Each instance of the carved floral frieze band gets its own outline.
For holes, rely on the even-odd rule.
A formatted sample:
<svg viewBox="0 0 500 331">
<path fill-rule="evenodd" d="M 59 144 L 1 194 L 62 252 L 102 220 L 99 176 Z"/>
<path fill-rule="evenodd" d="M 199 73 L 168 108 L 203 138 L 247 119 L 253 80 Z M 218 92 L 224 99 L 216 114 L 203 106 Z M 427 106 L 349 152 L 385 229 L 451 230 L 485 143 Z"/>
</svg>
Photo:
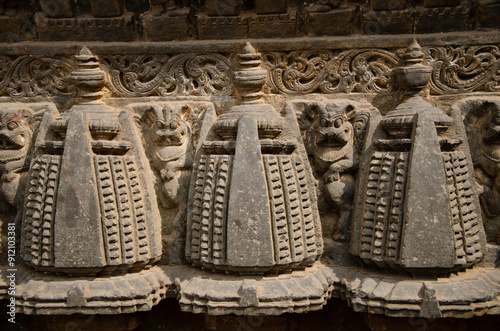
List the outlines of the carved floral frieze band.
<svg viewBox="0 0 500 331">
<path fill-rule="evenodd" d="M 355 49 L 343 51 L 318 50 L 263 53 L 263 65 L 269 69 L 267 83 L 273 93 L 289 95 L 302 95 L 312 93 L 380 93 L 394 91 L 398 88 L 392 71 L 400 62 L 403 50 L 364 49 Z M 100 62 L 109 77 L 108 87 L 115 97 L 233 95 L 235 91 L 233 77 L 234 55 L 214 53 L 210 54 L 152 54 L 132 55 L 100 54 Z M 430 83 L 430 93 L 437 95 L 478 91 L 489 92 L 500 92 L 500 47 L 495 45 L 455 46 L 423 48 L 427 63 L 433 67 L 433 74 Z M 76 91 L 72 85 L 68 83 L 68 77 L 74 65 L 69 58 L 41 57 L 26 55 L 15 57 L 5 55 L 0 57 L 0 95 L 12 97 L 55 96 L 74 96 Z"/>
<path fill-rule="evenodd" d="M 131 97 L 155 95 L 160 96 L 205 95 L 231 95 L 235 91 L 231 81 L 231 66 L 228 57 L 220 54 L 183 54 L 174 56 L 162 55 L 140 55 L 136 56 L 120 55 L 102 56 L 103 65 L 107 66 L 110 79 L 110 88 L 116 95 L 124 97 Z"/>
<path fill-rule="evenodd" d="M 0 95 L 14 97 L 28 97 L 43 96 L 47 97 L 58 96 L 76 96 L 77 90 L 73 85 L 68 83 L 68 78 L 74 66 L 73 62 L 68 59 L 60 58 L 40 57 L 23 55 L 16 58 L 5 56 L 0 56 Z"/>
</svg>

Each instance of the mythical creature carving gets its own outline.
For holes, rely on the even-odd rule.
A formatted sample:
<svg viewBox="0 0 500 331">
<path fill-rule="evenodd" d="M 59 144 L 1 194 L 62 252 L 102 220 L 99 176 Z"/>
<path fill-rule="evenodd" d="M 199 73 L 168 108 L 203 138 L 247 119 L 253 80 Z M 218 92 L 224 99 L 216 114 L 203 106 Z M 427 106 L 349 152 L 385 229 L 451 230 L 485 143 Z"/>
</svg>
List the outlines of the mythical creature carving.
<svg viewBox="0 0 500 331">
<path fill-rule="evenodd" d="M 472 105 L 464 120 L 471 149 L 475 170 L 475 176 L 483 210 L 488 218 L 492 218 L 500 215 L 500 99 L 487 101 L 483 100 L 468 101 L 469 106 Z M 497 236 L 496 241 L 500 240 L 500 233 L 497 229 Z"/>
<path fill-rule="evenodd" d="M 162 194 L 160 197 L 160 201 L 163 207 L 167 209 L 178 207 L 178 212 L 174 221 L 174 227 L 175 233 L 174 244 L 181 245 L 185 237 L 185 224 L 187 209 L 189 185 L 193 164 L 192 128 L 190 122 L 192 109 L 189 105 L 174 105 L 154 106 L 150 108 L 149 114 L 151 117 L 155 140 L 155 145 L 152 157 L 153 166 L 160 172 L 160 176 L 162 180 Z M 181 248 L 176 251 L 183 252 Z"/>
<path fill-rule="evenodd" d="M 358 104 L 348 100 L 342 100 L 334 102 L 315 102 L 308 106 L 307 115 L 314 121 L 311 127 L 312 131 L 306 144 L 312 153 L 315 167 L 323 176 L 323 190 L 326 201 L 339 211 L 339 219 L 334 239 L 340 241 L 348 240 L 349 234 L 348 228 L 350 221 L 355 187 L 354 183 L 353 170 L 358 167 L 363 140 L 363 134 L 369 115 L 368 111 L 360 109 Z"/>
<path fill-rule="evenodd" d="M 31 158 L 31 153 L 33 146 L 33 136 L 37 126 L 41 119 L 42 111 L 36 111 L 26 108 L 21 105 L 12 105 L 0 107 L 0 192 L 1 200 L 11 206 L 16 207 L 23 205 L 24 193 L 24 189 L 27 172 Z"/>
</svg>

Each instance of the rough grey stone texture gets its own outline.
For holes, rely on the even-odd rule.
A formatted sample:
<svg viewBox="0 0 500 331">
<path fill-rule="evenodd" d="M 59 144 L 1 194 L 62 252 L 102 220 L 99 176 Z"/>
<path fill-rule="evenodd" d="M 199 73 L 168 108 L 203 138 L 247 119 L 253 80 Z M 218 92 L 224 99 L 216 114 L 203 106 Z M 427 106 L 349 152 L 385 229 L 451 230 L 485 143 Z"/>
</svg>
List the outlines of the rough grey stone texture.
<svg viewBox="0 0 500 331">
<path fill-rule="evenodd" d="M 142 153 L 136 149 L 143 147 L 137 143 L 130 116 L 100 102 L 105 78 L 95 57 L 84 47 L 77 56 L 77 68 L 72 75 L 72 79 L 79 88 L 83 102 L 73 107 L 59 118 L 55 119 L 47 112 L 46 121 L 51 121 L 50 126 L 37 137 L 34 155 L 27 181 L 27 191 L 22 228 L 22 252 L 24 261 L 36 269 L 71 274 L 92 274 L 140 270 L 145 266 L 157 262 L 161 254 L 160 216 L 157 208 L 155 194 L 152 190 L 150 170 Z"/>
<path fill-rule="evenodd" d="M 423 65 L 423 54 L 415 41 L 405 53 L 405 66 L 397 71 L 401 87 L 406 95 L 406 100 L 389 113 L 379 124 L 383 130 L 378 129 L 377 136 L 366 142 L 375 146 L 370 154 L 362 154 L 366 158 L 360 170 L 364 175 L 360 176 L 356 211 L 352 231 L 351 250 L 353 254 L 362 258 L 365 262 L 383 267 L 401 268 L 414 273 L 441 273 L 464 268 L 480 261 L 485 253 L 486 240 L 476 194 L 473 188 L 474 176 L 470 167 L 472 162 L 465 140 L 465 133 L 460 116 L 455 113 L 450 117 L 428 103 L 419 95 L 430 78 L 430 68 Z"/>
<path fill-rule="evenodd" d="M 183 310 L 212 314 L 271 315 L 320 309 L 331 294 L 345 299 L 357 310 L 393 316 L 429 318 L 499 314 L 497 183 L 498 33 L 486 32 L 418 36 L 423 48 L 410 44 L 410 36 L 336 37 L 255 40 L 254 47 L 239 40 L 172 43 L 105 43 L 97 41 L 260 38 L 363 33 L 388 33 L 454 29 L 493 24 L 456 1 L 426 1 L 411 9 L 406 2 L 371 2 L 371 7 L 358 5 L 356 1 L 319 1 L 311 6 L 296 7 L 297 1 L 276 9 L 244 2 L 240 15 L 207 15 L 205 9 L 184 1 L 157 1 L 133 8 L 130 1 L 77 1 L 65 17 L 51 17 L 47 11 L 27 14 L 18 6 L 0 7 L 0 23 L 18 32 L 20 17 L 30 17 L 42 40 L 88 40 L 94 55 L 85 48 L 72 60 L 82 43 L 20 43 L 0 45 L 2 66 L 1 77 L 0 144 L 2 258 L 8 255 L 5 235 L 8 222 L 23 214 L 25 223 L 16 230 L 23 236 L 23 257 L 32 268 L 18 265 L 18 310 L 27 314 L 117 314 L 148 310 L 163 298 L 178 296 Z M 352 232 L 349 226 L 353 215 L 371 216 L 364 203 L 378 202 L 375 226 L 354 217 Z M 4 258 L 0 281 L 0 295 L 8 299 L 8 273 Z M 344 242 L 351 235 L 352 252 L 377 269 L 357 263 Z M 329 241 L 325 259 L 318 261 L 323 250 L 322 231 Z M 461 68 L 463 75 L 455 75 L 456 63 L 482 64 Z M 29 37 L 30 26 L 26 25 L 15 41 Z M 28 178 L 26 200 L 23 204 L 24 178 Z M 487 237 L 483 234 L 481 218 L 485 219 Z M 184 253 L 194 266 L 185 266 Z M 162 257 L 163 266 L 151 266 Z M 401 269 L 397 276 L 387 268 Z"/>
<path fill-rule="evenodd" d="M 213 117 L 202 124 L 202 130 L 212 131 L 197 153 L 192 182 L 187 226 L 186 257 L 195 264 L 207 268 L 253 274 L 301 268 L 311 265 L 322 253 L 321 231 L 315 202 L 316 198 L 310 171 L 305 160 L 305 153 L 293 118 L 284 118 L 270 105 L 264 102 L 261 91 L 266 79 L 266 71 L 261 68 L 260 55 L 248 42 L 239 56 L 240 70 L 234 72 L 236 82 L 241 94 L 241 105 L 233 106 L 213 123 Z"/>
<path fill-rule="evenodd" d="M 182 310 L 198 313 L 208 313 L 212 315 L 224 315 L 228 314 L 247 315 L 279 315 L 286 312 L 302 313 L 321 309 L 333 289 L 330 283 L 333 278 L 332 270 L 317 261 L 315 265 L 303 271 L 295 271 L 289 274 L 265 277 L 245 277 L 203 274 L 187 278 L 180 283 L 179 301 Z"/>
</svg>

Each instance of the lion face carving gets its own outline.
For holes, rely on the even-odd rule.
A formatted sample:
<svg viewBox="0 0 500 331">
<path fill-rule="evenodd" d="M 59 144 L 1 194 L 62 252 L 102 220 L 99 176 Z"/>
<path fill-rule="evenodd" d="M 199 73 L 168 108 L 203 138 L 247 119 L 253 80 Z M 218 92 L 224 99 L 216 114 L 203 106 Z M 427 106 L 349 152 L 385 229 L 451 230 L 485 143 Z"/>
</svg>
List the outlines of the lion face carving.
<svg viewBox="0 0 500 331">
<path fill-rule="evenodd" d="M 464 103 L 464 107 L 470 108 L 464 119 L 464 123 L 466 128 L 475 169 L 475 176 L 479 186 L 480 197 L 484 211 L 488 217 L 495 217 L 500 215 L 500 113 L 500 100 L 496 99 L 491 101 L 481 100 L 476 100 Z"/>
<path fill-rule="evenodd" d="M 313 125 L 316 149 L 315 154 L 315 162 L 320 171 L 325 172 L 331 163 L 338 161 L 343 158 L 350 158 L 353 151 L 353 129 L 352 125 L 349 121 L 353 114 L 353 106 L 341 107 L 337 107 L 334 105 L 329 104 L 323 107 L 317 107 L 318 117 Z"/>
<path fill-rule="evenodd" d="M 319 173 L 323 175 L 322 191 L 326 201 L 340 213 L 334 240 L 345 241 L 349 238 L 348 230 L 352 209 L 352 203 L 354 196 L 354 183 L 353 170 L 358 166 L 363 140 L 364 130 L 370 114 L 358 104 L 349 100 L 337 100 L 328 102 L 314 102 L 307 107 L 307 115 L 313 122 L 306 138 L 310 153 L 313 157 L 314 164 Z"/>
<path fill-rule="evenodd" d="M 157 146 L 180 146 L 186 143 L 189 138 L 190 129 L 188 124 L 185 119 L 189 116 L 190 109 L 188 107 L 174 108 L 166 106 L 162 109 L 155 109 L 155 120 L 154 127 Z"/>
<path fill-rule="evenodd" d="M 26 158 L 33 134 L 30 125 L 30 121 L 32 114 L 30 110 L 24 109 L 4 109 L 0 111 L 0 161 L 5 167 L 9 171 L 15 170 L 24 166 L 24 159 Z M 15 162 L 15 165 L 9 164 Z"/>
</svg>

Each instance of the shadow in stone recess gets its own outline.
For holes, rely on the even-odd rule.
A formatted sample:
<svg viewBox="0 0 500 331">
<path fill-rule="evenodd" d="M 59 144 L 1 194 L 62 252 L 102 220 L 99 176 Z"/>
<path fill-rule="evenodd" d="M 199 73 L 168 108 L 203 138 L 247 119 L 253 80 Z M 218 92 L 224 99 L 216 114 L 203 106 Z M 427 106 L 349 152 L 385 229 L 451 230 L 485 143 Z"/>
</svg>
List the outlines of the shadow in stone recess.
<svg viewBox="0 0 500 331">
<path fill-rule="evenodd" d="M 492 331 L 498 330 L 500 323 L 500 316 L 490 315 L 465 319 L 458 319 L 444 318 L 433 320 L 429 320 L 421 318 L 396 318 L 379 315 L 354 312 L 342 299 L 330 299 L 327 304 L 322 310 L 301 314 L 285 314 L 277 316 L 238 316 L 234 315 L 214 316 L 181 312 L 176 299 L 165 299 L 150 311 L 131 314 L 113 315 L 30 316 L 16 313 L 16 324 L 12 324 L 7 321 L 7 300 L 0 301 L 0 330 L 5 331 L 18 330 L 35 331 L 86 331 L 120 331 L 124 330 L 147 331 L 215 331 L 354 331 Z"/>
</svg>

